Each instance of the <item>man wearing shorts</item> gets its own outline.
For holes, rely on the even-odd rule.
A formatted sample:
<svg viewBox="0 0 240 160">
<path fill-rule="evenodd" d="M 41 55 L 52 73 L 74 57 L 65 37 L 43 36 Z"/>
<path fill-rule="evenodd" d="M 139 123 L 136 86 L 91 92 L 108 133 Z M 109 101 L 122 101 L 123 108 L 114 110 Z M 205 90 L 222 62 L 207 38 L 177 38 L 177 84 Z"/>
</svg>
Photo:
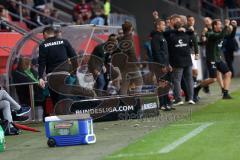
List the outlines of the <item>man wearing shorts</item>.
<svg viewBox="0 0 240 160">
<path fill-rule="evenodd" d="M 209 84 L 215 82 L 218 77 L 222 74 L 223 78 L 222 82 L 221 79 L 219 82 L 222 88 L 223 94 L 223 99 L 232 99 L 228 92 L 231 81 L 231 72 L 225 63 L 221 60 L 220 50 L 223 38 L 230 32 L 232 32 L 235 27 L 236 29 L 237 23 L 237 22 L 233 20 L 230 26 L 230 20 L 225 20 L 225 25 L 224 29 L 222 29 L 222 25 L 221 20 L 217 19 L 212 22 L 212 27 L 213 31 L 209 32 L 205 27 L 205 29 L 203 33 L 206 37 L 207 39 L 206 50 L 206 54 L 207 66 L 209 73 L 209 78 L 210 79 L 204 80 L 209 82 Z M 201 86 L 199 86 L 198 91 L 200 90 Z"/>
</svg>

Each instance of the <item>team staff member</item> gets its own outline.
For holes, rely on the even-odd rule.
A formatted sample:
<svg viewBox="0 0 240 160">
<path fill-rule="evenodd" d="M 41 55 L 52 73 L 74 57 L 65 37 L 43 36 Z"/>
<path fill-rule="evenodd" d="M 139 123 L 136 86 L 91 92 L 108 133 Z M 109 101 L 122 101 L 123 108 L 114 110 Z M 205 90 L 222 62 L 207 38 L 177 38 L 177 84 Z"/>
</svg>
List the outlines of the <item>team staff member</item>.
<svg viewBox="0 0 240 160">
<path fill-rule="evenodd" d="M 46 67 L 46 74 L 53 72 L 59 65 L 63 63 L 68 61 L 68 59 L 76 56 L 76 54 L 74 50 L 68 41 L 64 39 L 56 37 L 54 28 L 52 27 L 48 27 L 44 28 L 43 33 L 44 42 L 41 43 L 39 47 L 39 57 L 38 61 L 39 65 L 38 69 L 39 75 L 39 84 L 43 89 L 45 86 L 45 82 L 43 76 Z M 52 90 L 54 89 L 49 88 L 51 98 L 52 98 L 54 105 L 60 100 L 60 95 L 54 91 Z M 74 65 L 77 65 L 76 61 L 70 61 L 73 66 L 73 68 L 77 68 L 78 67 Z"/>
<path fill-rule="evenodd" d="M 124 64 L 122 64 L 122 65 L 120 68 L 122 76 L 122 81 L 120 90 L 120 94 L 125 95 L 128 93 L 128 90 L 131 83 L 132 83 L 136 86 L 136 92 L 140 92 L 141 91 L 143 82 L 142 77 L 139 66 L 136 63 L 138 62 L 136 57 L 136 53 L 133 40 L 133 28 L 132 24 L 128 21 L 125 21 L 122 25 L 123 35 L 120 39 L 119 37 L 119 43 L 121 47 L 122 51 L 121 53 L 127 56 L 128 60 L 131 64 L 132 65 L 128 67 L 130 68 L 125 68 L 125 70 L 121 70 L 122 67 L 126 65 Z M 114 61 L 113 64 L 115 64 Z"/>
<path fill-rule="evenodd" d="M 190 50 L 191 40 L 187 32 L 180 31 L 184 24 L 181 21 L 180 17 L 175 17 L 175 22 L 174 24 L 175 32 L 171 33 L 167 40 L 168 44 L 169 54 L 169 60 L 170 64 L 173 68 L 172 77 L 174 88 L 173 93 L 174 91 L 174 96 L 175 100 L 173 104 L 174 106 L 181 105 L 184 103 L 181 99 L 180 92 L 181 94 L 181 81 L 183 76 L 184 78 L 187 86 L 186 86 L 188 97 L 188 103 L 191 104 L 196 104 L 193 100 L 193 88 L 192 69 L 192 65 L 191 54 Z"/>
<path fill-rule="evenodd" d="M 198 71 L 197 64 L 197 60 L 195 59 L 195 55 L 199 55 L 199 51 L 198 42 L 198 37 L 196 32 L 192 32 L 194 33 L 190 36 L 192 42 L 192 46 L 193 45 L 191 49 L 191 55 L 193 66 L 192 65 L 193 76 L 193 80 L 195 84 L 197 81 Z M 192 27 L 194 29 L 195 22 L 195 18 L 192 16 L 188 16 L 187 18 L 188 28 Z"/>
<path fill-rule="evenodd" d="M 108 83 L 107 70 L 106 66 L 107 62 L 107 61 L 111 62 L 111 58 L 110 53 L 104 48 L 109 44 L 111 44 L 116 43 L 117 46 L 117 36 L 115 34 L 111 34 L 106 42 L 100 44 L 95 47 L 91 55 L 92 55 L 88 63 L 88 68 L 89 70 L 93 75 L 96 80 L 96 82 L 94 88 L 98 90 L 96 90 L 99 96 L 102 96 L 102 91 L 105 90 L 106 90 L 106 84 Z M 110 80 L 110 77 L 109 78 Z"/>
<path fill-rule="evenodd" d="M 165 40 L 163 31 L 164 32 L 166 27 L 165 22 L 164 20 L 158 19 L 156 20 L 155 21 L 155 30 L 156 31 L 152 32 L 151 46 L 152 52 L 153 62 L 160 63 L 158 64 L 164 65 L 164 72 L 168 72 L 168 70 L 172 71 L 172 68 L 169 63 L 168 46 L 166 39 Z M 161 109 L 167 111 L 167 110 L 171 110 L 170 103 L 170 101 L 168 97 L 168 93 L 164 94 L 166 95 L 159 95 L 160 97 L 160 101 Z M 165 80 L 170 81 L 169 75 L 168 74 L 163 77 L 157 73 L 161 73 L 159 67 L 157 68 L 154 67 L 153 69 L 155 70 L 154 72 L 158 81 L 160 78 Z"/>
<path fill-rule="evenodd" d="M 203 91 L 208 94 L 210 93 L 210 91 L 209 84 L 213 82 L 209 81 L 208 80 L 208 76 L 209 78 L 206 62 L 206 46 L 207 40 L 205 36 L 206 35 L 201 34 L 200 40 L 199 44 L 200 44 L 202 48 L 201 53 L 202 54 L 201 57 L 202 66 L 203 78 L 204 79 L 201 83 L 201 84 L 199 85 L 203 87 Z M 208 31 L 208 32 L 212 32 L 212 19 L 209 17 L 205 17 L 204 19 L 204 23 L 205 27 Z M 196 93 L 195 96 L 197 96 Z"/>
<path fill-rule="evenodd" d="M 223 30 L 222 29 L 222 25 L 221 20 L 217 19 L 212 22 L 212 24 L 213 32 L 207 32 L 207 29 L 205 29 L 205 34 L 208 40 L 206 48 L 207 47 L 209 52 L 206 52 L 207 64 L 208 69 L 210 78 L 211 78 L 214 82 L 217 77 L 217 72 L 219 72 L 223 74 L 223 81 L 221 85 L 223 89 L 223 99 L 230 99 L 232 98 L 229 94 L 228 92 L 231 81 L 231 72 L 226 64 L 222 61 L 220 53 L 220 45 L 222 42 L 223 38 L 227 35 L 228 31 L 229 30 L 234 31 L 237 25 L 237 22 L 233 20 L 230 26 L 230 21 L 228 20 L 225 21 L 225 26 Z"/>
</svg>

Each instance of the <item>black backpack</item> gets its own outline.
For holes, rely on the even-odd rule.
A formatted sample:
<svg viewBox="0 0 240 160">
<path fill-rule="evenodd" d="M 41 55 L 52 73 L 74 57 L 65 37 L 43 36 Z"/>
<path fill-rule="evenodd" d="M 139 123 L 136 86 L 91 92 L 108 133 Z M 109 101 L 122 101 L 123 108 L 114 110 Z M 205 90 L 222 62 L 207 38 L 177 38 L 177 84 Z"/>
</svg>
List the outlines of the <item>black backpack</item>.
<svg viewBox="0 0 240 160">
<path fill-rule="evenodd" d="M 4 132 L 5 136 L 15 135 L 19 135 L 20 134 L 20 130 L 16 127 L 14 123 L 10 122 L 7 120 L 0 120 L 0 124 Z M 14 131 L 11 131 L 10 129 L 10 125 L 14 126 L 12 127 L 15 128 Z"/>
</svg>

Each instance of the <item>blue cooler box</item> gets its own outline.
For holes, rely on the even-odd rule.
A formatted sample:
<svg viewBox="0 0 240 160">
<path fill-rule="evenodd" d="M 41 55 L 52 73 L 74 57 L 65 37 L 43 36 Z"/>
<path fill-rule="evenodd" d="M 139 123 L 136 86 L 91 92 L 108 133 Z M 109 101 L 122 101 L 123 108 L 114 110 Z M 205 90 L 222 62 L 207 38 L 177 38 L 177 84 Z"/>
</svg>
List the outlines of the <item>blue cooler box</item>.
<svg viewBox="0 0 240 160">
<path fill-rule="evenodd" d="M 49 147 L 62 146 L 67 146 L 85 144 L 91 144 L 96 142 L 96 137 L 93 131 L 93 123 L 92 119 L 89 114 L 77 114 L 75 115 L 68 115 L 54 116 L 46 117 L 45 120 L 45 125 L 46 137 L 48 138 L 48 142 L 47 143 Z"/>
</svg>

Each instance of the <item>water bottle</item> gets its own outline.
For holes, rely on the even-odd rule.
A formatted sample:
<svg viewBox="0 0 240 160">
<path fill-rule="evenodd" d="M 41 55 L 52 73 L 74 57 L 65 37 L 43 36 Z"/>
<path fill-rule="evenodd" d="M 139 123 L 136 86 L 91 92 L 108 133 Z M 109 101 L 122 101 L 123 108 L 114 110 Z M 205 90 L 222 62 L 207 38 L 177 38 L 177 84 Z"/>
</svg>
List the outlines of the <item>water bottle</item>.
<svg viewBox="0 0 240 160">
<path fill-rule="evenodd" d="M 3 152 L 5 149 L 5 141 L 4 132 L 1 126 L 0 127 L 0 152 Z"/>
</svg>

